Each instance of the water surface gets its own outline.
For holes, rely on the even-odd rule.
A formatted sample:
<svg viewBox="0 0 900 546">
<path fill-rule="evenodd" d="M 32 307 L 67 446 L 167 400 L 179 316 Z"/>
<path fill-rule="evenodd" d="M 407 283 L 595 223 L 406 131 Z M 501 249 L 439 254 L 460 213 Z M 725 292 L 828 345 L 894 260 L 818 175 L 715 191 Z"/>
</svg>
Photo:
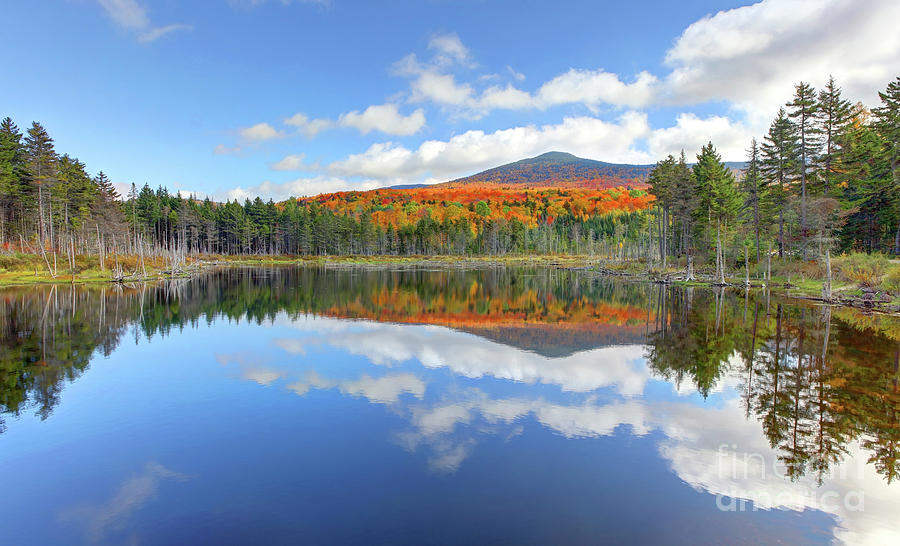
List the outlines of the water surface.
<svg viewBox="0 0 900 546">
<path fill-rule="evenodd" d="M 895 319 L 780 300 L 766 294 L 677 288 L 613 280 L 582 271 L 512 268 L 443 271 L 285 268 L 212 271 L 194 279 L 134 286 L 35 287 L 0 291 L 0 472 L 2 484 L 0 544 L 103 543 L 379 543 L 815 542 L 898 543 L 900 420 L 898 386 L 900 323 Z"/>
</svg>

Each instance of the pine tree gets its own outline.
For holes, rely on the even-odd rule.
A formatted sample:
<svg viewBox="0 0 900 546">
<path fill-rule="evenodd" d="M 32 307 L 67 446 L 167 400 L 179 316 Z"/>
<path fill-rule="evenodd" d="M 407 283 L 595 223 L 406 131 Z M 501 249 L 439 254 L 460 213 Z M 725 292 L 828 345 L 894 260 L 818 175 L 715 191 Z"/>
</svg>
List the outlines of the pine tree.
<svg viewBox="0 0 900 546">
<path fill-rule="evenodd" d="M 766 190 L 760 170 L 760 151 L 756 139 L 754 138 L 748 151 L 747 166 L 744 170 L 741 182 L 741 188 L 744 195 L 744 218 L 753 226 L 757 264 L 760 260 L 760 210 L 761 194 Z"/>
<path fill-rule="evenodd" d="M 668 218 L 673 206 L 673 192 L 675 184 L 676 168 L 676 159 L 670 154 L 666 159 L 657 163 L 655 168 L 651 172 L 648 179 L 650 186 L 649 192 L 656 197 L 657 209 L 658 239 L 661 267 L 665 270 L 667 253 L 667 238 Z"/>
<path fill-rule="evenodd" d="M 778 234 L 779 257 L 784 258 L 785 242 L 785 214 L 788 202 L 788 193 L 797 153 L 797 136 L 795 127 L 788 117 L 785 109 L 781 108 L 770 127 L 762 145 L 761 171 L 765 180 L 768 198 L 765 203 L 764 209 L 771 214 L 777 214 L 779 227 Z"/>
<path fill-rule="evenodd" d="M 49 228 L 50 241 L 53 246 L 52 221 L 45 223 L 44 215 L 44 199 L 45 191 L 51 187 L 55 181 L 56 173 L 56 154 L 54 149 L 53 140 L 42 125 L 37 122 L 33 122 L 32 126 L 28 131 L 24 141 L 28 167 L 32 182 L 38 186 L 39 235 L 42 246 L 47 237 Z M 48 205 L 47 218 L 50 219 L 52 214 L 52 199 Z"/>
<path fill-rule="evenodd" d="M 21 203 L 25 180 L 24 150 L 22 144 L 22 134 L 11 118 L 7 117 L 0 121 L 0 244 L 6 241 L 6 227 L 9 222 L 10 210 L 17 202 Z"/>
<path fill-rule="evenodd" d="M 844 189 L 842 197 L 844 208 L 850 212 L 849 218 L 842 230 L 842 247 L 847 248 L 860 248 L 870 253 L 875 251 L 880 247 L 882 224 L 891 225 L 885 222 L 883 216 L 891 211 L 889 200 L 889 172 L 885 141 L 877 130 L 870 124 L 870 113 L 861 103 L 853 108 L 850 124 L 841 147 L 841 185 Z"/>
<path fill-rule="evenodd" d="M 706 233 L 710 235 L 715 225 L 716 241 L 716 259 L 719 284 L 724 282 L 724 251 L 723 236 L 727 240 L 729 225 L 736 215 L 740 207 L 740 201 L 733 173 L 725 166 L 713 144 L 709 141 L 697 156 L 697 162 L 693 168 L 693 172 L 696 191 L 699 201 L 698 213 L 706 217 Z"/>
<path fill-rule="evenodd" d="M 839 169 L 840 145 L 846 132 L 850 116 L 851 103 L 842 97 L 842 91 L 835 83 L 834 78 L 830 77 L 825 87 L 818 95 L 818 112 L 821 128 L 824 148 L 821 160 L 822 168 L 823 193 L 827 198 L 836 181 Z"/>
<path fill-rule="evenodd" d="M 815 89 L 805 82 L 801 82 L 795 86 L 795 94 L 793 100 L 785 105 L 790 108 L 789 117 L 794 120 L 798 136 L 797 159 L 795 165 L 798 170 L 801 186 L 800 192 L 801 206 L 800 227 L 802 260 L 806 260 L 807 218 L 808 197 L 807 192 L 808 180 L 811 176 L 821 146 L 820 129 L 817 122 L 818 105 Z"/>
<path fill-rule="evenodd" d="M 900 208 L 900 169 L 900 75 L 889 84 L 884 92 L 879 92 L 881 104 L 872 110 L 875 117 L 875 126 L 885 143 L 885 149 L 890 175 L 890 186 L 891 196 L 895 203 L 895 208 Z M 900 254 L 900 210 L 898 210 L 896 215 L 897 228 L 895 233 L 893 250 L 894 254 Z"/>
</svg>

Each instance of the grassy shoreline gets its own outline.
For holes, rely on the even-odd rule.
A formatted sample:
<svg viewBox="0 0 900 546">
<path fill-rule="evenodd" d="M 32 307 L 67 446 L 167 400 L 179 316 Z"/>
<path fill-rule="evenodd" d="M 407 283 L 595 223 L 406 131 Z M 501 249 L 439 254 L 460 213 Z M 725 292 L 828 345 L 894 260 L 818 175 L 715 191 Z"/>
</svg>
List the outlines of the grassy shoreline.
<svg viewBox="0 0 900 546">
<path fill-rule="evenodd" d="M 664 283 L 676 286 L 715 286 L 713 275 L 699 268 L 693 281 L 683 280 L 684 268 L 648 269 L 647 264 L 639 261 L 618 261 L 586 255 L 424 256 L 295 256 L 289 255 L 267 256 L 238 256 L 216 255 L 189 258 L 173 272 L 163 258 L 147 258 L 144 264 L 146 275 L 134 256 L 119 256 L 119 263 L 123 271 L 128 272 L 123 279 L 114 278 L 111 260 L 107 259 L 103 269 L 95 256 L 76 256 L 75 272 L 61 266 L 56 276 L 51 276 L 40 256 L 25 254 L 8 254 L 0 256 L 0 288 L 44 284 L 143 282 L 171 278 L 184 278 L 213 267 L 244 266 L 382 267 L 416 267 L 459 268 L 513 266 L 539 266 L 582 269 L 600 274 L 619 276 L 635 281 Z M 774 295 L 820 301 L 824 280 L 775 270 L 766 286 Z M 900 298 L 882 296 L 871 304 L 865 304 L 866 291 L 857 283 L 836 279 L 831 283 L 835 297 L 831 304 L 866 308 L 875 311 L 900 314 Z M 744 288 L 745 272 L 733 272 L 725 278 L 729 286 Z M 759 289 L 764 284 L 757 270 L 751 274 L 751 290 Z"/>
</svg>

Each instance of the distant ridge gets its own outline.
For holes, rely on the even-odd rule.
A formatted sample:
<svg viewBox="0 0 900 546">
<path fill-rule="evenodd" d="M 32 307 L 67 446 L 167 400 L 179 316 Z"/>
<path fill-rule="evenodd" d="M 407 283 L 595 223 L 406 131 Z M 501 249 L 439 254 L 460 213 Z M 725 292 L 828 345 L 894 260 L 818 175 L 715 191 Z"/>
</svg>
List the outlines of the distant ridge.
<svg viewBox="0 0 900 546">
<path fill-rule="evenodd" d="M 593 182 L 602 185 L 617 185 L 644 184 L 654 165 L 617 164 L 582 158 L 564 152 L 552 151 L 534 157 L 525 159 L 483 171 L 473 175 L 453 180 L 447 183 L 451 185 L 479 184 L 522 185 L 534 186 L 541 185 L 574 184 L 578 185 Z"/>
<path fill-rule="evenodd" d="M 484 185 L 534 187 L 558 186 L 563 187 L 589 187 L 599 189 L 620 186 L 645 187 L 650 173 L 656 164 L 622 164 L 582 158 L 566 152 L 551 151 L 534 157 L 524 159 L 496 167 L 468 176 L 441 183 L 436 185 L 455 187 L 477 184 Z M 380 189 L 395 190 L 416 189 L 431 186 L 432 184 L 413 183 L 388 186 Z M 746 167 L 744 162 L 723 162 L 726 167 L 736 172 Z"/>
<path fill-rule="evenodd" d="M 621 164 L 581 158 L 569 153 L 557 151 L 551 151 L 532 158 L 528 158 L 483 171 L 473 175 L 456 179 L 444 184 L 455 186 L 473 184 L 486 184 L 506 186 L 518 185 L 527 186 L 587 186 L 600 188 L 622 185 L 645 186 L 649 175 L 656 164 Z M 744 162 L 724 162 L 727 168 L 737 171 L 745 167 Z"/>
</svg>

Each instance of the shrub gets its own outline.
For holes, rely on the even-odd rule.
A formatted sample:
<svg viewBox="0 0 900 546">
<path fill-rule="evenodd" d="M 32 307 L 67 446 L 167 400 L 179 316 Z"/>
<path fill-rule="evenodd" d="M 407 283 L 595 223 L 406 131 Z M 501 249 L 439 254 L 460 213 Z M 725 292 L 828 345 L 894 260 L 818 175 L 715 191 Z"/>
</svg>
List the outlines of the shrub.
<svg viewBox="0 0 900 546">
<path fill-rule="evenodd" d="M 882 286 L 885 290 L 894 294 L 900 293 L 900 265 L 893 265 L 884 276 L 882 280 Z"/>
<path fill-rule="evenodd" d="M 880 254 L 853 253 L 849 255 L 836 258 L 833 264 L 836 278 L 868 287 L 874 287 L 878 286 L 891 264 L 889 259 Z"/>
</svg>

